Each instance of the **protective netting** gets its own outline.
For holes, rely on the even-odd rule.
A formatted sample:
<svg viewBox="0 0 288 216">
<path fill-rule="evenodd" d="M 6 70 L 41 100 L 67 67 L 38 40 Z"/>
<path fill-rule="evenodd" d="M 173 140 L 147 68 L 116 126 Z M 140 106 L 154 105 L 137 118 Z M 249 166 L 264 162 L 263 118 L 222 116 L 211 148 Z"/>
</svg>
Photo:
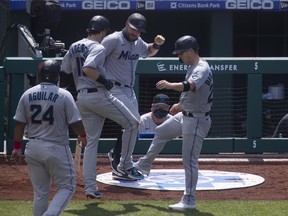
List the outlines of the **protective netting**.
<svg viewBox="0 0 288 216">
<path fill-rule="evenodd" d="M 212 110 L 210 113 L 212 120 L 212 125 L 207 138 L 224 138 L 228 137 L 243 138 L 247 137 L 247 74 L 240 74 L 232 75 L 227 78 L 227 75 L 222 76 L 229 80 L 228 84 L 219 83 L 219 78 L 216 73 L 214 76 L 214 94 Z M 262 137 L 272 137 L 273 134 L 281 118 L 287 114 L 288 110 L 288 101 L 284 99 L 287 94 L 284 87 L 284 98 L 278 99 L 269 98 L 269 93 L 267 100 L 266 98 L 269 91 L 269 86 L 279 82 L 280 79 L 284 84 L 288 78 L 288 75 L 273 75 L 274 79 L 269 75 L 263 75 L 262 125 Z M 172 82 L 178 82 L 183 81 L 184 77 L 183 74 L 164 75 L 144 75 L 139 75 L 139 84 L 138 88 L 135 88 L 136 94 L 139 90 L 138 102 L 140 115 L 150 111 L 153 98 L 156 94 L 161 93 L 167 94 L 170 98 L 172 104 L 178 102 L 180 93 L 169 90 L 157 90 L 155 86 L 156 82 L 162 79 L 165 79 Z M 121 130 L 121 127 L 113 121 L 106 119 L 102 131 L 101 138 L 116 138 Z M 277 132 L 277 136 L 288 137 L 288 125 L 287 121 L 284 121 Z M 76 97 L 76 92 L 72 82 L 69 86 L 69 91 Z M 71 132 L 71 136 L 74 137 L 73 132 Z"/>
</svg>

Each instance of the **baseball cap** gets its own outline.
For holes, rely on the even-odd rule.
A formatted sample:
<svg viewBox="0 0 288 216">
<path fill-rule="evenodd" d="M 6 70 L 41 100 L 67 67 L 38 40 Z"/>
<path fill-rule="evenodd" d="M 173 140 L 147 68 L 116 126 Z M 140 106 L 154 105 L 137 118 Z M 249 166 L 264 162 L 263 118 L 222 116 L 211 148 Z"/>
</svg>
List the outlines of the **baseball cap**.
<svg viewBox="0 0 288 216">
<path fill-rule="evenodd" d="M 167 95 L 163 94 L 157 94 L 153 99 L 153 104 L 159 103 L 163 103 L 165 104 L 170 105 L 170 99 Z"/>
<path fill-rule="evenodd" d="M 147 22 L 145 17 L 142 14 L 138 13 L 133 13 L 133 14 L 129 16 L 127 21 L 130 27 L 140 32 L 145 33 L 146 33 L 146 22 Z"/>
<path fill-rule="evenodd" d="M 178 39 L 175 43 L 175 49 L 172 54 L 177 54 L 182 51 L 187 50 L 190 48 L 195 49 L 199 49 L 199 46 L 197 41 L 195 37 L 188 35 L 186 35 Z"/>
</svg>

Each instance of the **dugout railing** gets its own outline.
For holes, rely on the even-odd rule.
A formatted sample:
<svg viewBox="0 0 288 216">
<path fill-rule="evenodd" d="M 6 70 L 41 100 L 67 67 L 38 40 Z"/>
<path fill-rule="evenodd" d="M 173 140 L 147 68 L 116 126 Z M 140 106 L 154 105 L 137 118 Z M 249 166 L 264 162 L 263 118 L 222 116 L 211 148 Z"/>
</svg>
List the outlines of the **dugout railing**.
<svg viewBox="0 0 288 216">
<path fill-rule="evenodd" d="M 214 80 L 214 94 L 213 107 L 211 112 L 212 126 L 208 136 L 203 143 L 202 154 L 233 153 L 284 153 L 288 152 L 288 139 L 284 136 L 273 138 L 271 137 L 276 126 L 281 117 L 288 112 L 288 96 L 286 90 L 288 83 L 288 58 L 206 58 L 213 72 Z M 24 86 L 26 74 L 38 74 L 38 64 L 43 59 L 36 59 L 19 57 L 7 57 L 4 62 L 4 67 L 0 67 L 0 93 L 3 99 L 0 103 L 0 110 L 3 115 L 0 121 L 1 143 L 4 143 L 4 118 L 7 118 L 7 153 L 11 154 L 13 143 L 14 123 L 13 118 L 17 105 L 19 99 L 25 89 Z M 150 59 L 140 60 L 137 68 L 135 84 L 135 89 L 139 102 L 140 111 L 148 111 L 151 103 L 148 99 L 153 97 L 158 92 L 155 88 L 155 82 L 160 79 L 166 79 L 172 81 L 183 80 L 188 67 L 179 62 L 177 58 L 148 58 Z M 177 154 L 181 153 L 181 136 L 167 143 L 162 153 L 169 154 Z M 101 138 L 99 145 L 99 153 L 107 153 L 114 145 L 116 137 L 109 137 Z M 145 154 L 152 140 L 150 139 L 138 139 L 133 153 L 138 154 Z M 270 86 L 279 86 L 276 84 L 281 84 L 282 93 L 280 98 L 271 98 Z M 175 92 L 167 91 L 172 100 L 178 101 L 179 94 L 175 94 Z M 71 137 L 71 148 L 73 152 L 75 148 L 75 139 Z M 0 150 L 3 150 L 3 145 L 0 145 Z M 61 62 L 61 57 L 57 59 Z"/>
</svg>

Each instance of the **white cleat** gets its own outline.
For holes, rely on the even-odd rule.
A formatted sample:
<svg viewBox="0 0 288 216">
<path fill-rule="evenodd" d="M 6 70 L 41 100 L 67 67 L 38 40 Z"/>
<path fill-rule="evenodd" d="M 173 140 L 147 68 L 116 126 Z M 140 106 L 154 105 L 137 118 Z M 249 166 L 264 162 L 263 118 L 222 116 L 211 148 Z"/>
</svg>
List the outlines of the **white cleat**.
<svg viewBox="0 0 288 216">
<path fill-rule="evenodd" d="M 173 205 L 169 205 L 169 208 L 173 210 L 180 211 L 182 211 L 188 209 L 195 209 L 196 207 L 195 203 L 194 205 L 192 205 L 186 204 L 180 201 L 179 203 Z"/>
</svg>

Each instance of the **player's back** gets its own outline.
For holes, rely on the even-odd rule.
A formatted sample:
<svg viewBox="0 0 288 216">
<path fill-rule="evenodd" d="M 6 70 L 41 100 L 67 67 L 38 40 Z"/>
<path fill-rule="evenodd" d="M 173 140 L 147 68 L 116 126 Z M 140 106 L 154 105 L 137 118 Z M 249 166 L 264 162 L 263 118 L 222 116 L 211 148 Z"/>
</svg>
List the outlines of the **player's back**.
<svg viewBox="0 0 288 216">
<path fill-rule="evenodd" d="M 90 66 L 95 69 L 103 73 L 103 67 L 105 56 L 106 55 L 102 54 L 104 47 L 96 41 L 91 40 L 86 38 L 78 41 L 72 44 L 63 59 L 61 67 L 62 71 L 68 74 L 73 74 L 73 77 L 76 88 L 78 90 L 85 88 L 92 88 L 97 87 L 95 81 L 92 80 L 84 76 L 82 69 L 85 61 L 91 62 Z M 103 59 L 98 58 L 95 62 L 95 56 L 100 56 L 98 55 L 103 55 Z"/>
<path fill-rule="evenodd" d="M 66 144 L 69 139 L 68 128 L 68 124 L 72 119 L 72 122 L 78 120 L 78 118 L 73 119 L 74 112 L 73 99 L 72 95 L 66 90 L 62 89 L 55 85 L 50 83 L 42 83 L 29 89 L 24 93 L 20 100 L 18 115 L 16 112 L 16 120 L 27 123 L 27 131 L 26 136 L 29 138 L 37 138 L 53 142 L 57 142 L 61 143 Z"/>
</svg>

